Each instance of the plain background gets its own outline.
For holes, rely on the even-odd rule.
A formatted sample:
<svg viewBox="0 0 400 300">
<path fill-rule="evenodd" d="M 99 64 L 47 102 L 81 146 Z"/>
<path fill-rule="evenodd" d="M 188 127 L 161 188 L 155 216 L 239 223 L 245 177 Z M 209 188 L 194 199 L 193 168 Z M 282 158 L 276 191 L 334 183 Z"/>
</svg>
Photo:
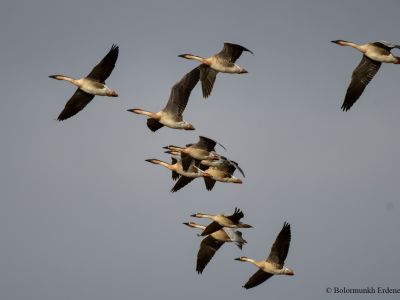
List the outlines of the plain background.
<svg viewBox="0 0 400 300">
<path fill-rule="evenodd" d="M 122 299 L 202 299 L 206 298 L 255 299 L 327 299 L 326 287 L 363 288 L 369 286 L 399 288 L 399 188 L 400 68 L 396 65 L 384 65 L 352 109 L 344 114 L 340 109 L 351 73 L 362 57 L 354 49 L 335 46 L 330 40 L 343 39 L 358 42 L 385 40 L 399 43 L 399 1 L 391 1 L 178 1 L 55 1 L 51 0 L 21 1 L 5 0 L 0 6 L 1 66 L 0 155 L 0 298 L 5 300 Z M 144 117 L 128 113 L 126 109 L 136 107 L 156 111 L 164 106 L 173 84 L 197 64 L 180 58 L 177 54 L 190 53 L 206 56 L 219 52 L 224 41 L 239 43 L 254 51 L 255 55 L 244 53 L 237 63 L 250 71 L 244 75 L 219 74 L 211 98 L 203 100 L 198 85 L 193 92 L 183 117 L 198 129 L 188 132 L 163 128 L 154 134 L 147 129 Z M 167 169 L 144 162 L 148 158 L 169 159 L 160 148 L 168 144 L 180 145 L 196 141 L 199 134 L 211 137 L 227 146 L 228 152 L 218 151 L 240 163 L 246 174 L 243 185 L 217 183 L 212 192 L 206 192 L 203 181 L 197 180 L 174 195 L 169 192 L 173 184 Z M 244 220 L 255 228 L 242 231 L 248 243 L 242 251 L 227 243 L 217 253 L 202 275 L 195 273 L 196 255 L 200 241 L 195 230 L 182 225 L 194 212 L 231 213 L 236 205 L 245 212 Z M 61 123 L 55 120 L 75 89 L 69 83 L 52 80 L 46 76 L 59 73 L 77 77 L 86 75 L 108 51 L 113 43 L 120 45 L 120 56 L 107 84 L 119 92 L 120 98 L 96 98 L 79 114 Z M 259 260 L 265 257 L 285 220 L 292 224 L 292 242 L 286 264 L 296 271 L 293 277 L 273 277 L 259 287 L 247 291 L 240 286 L 256 271 L 254 266 L 232 260 L 242 254 Z M 350 295 L 330 295 L 341 299 L 365 297 Z"/>
</svg>

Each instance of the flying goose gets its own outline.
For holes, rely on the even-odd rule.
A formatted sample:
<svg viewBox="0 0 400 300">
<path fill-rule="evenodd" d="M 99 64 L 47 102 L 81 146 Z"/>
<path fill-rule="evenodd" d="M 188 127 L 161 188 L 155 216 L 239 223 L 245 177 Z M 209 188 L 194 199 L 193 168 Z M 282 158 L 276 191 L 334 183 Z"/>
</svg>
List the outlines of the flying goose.
<svg viewBox="0 0 400 300">
<path fill-rule="evenodd" d="M 232 242 L 236 244 L 241 250 L 243 245 L 248 242 L 242 238 L 242 232 L 234 230 L 230 228 L 223 228 L 209 235 L 202 239 L 199 250 L 197 255 L 197 259 L 196 270 L 199 274 L 202 273 L 207 264 L 208 264 L 218 249 L 226 242 Z M 186 223 L 182 223 L 189 227 L 204 230 L 206 226 L 198 224 L 194 222 L 188 222 Z"/>
<path fill-rule="evenodd" d="M 291 236 L 290 224 L 285 222 L 282 229 L 278 235 L 274 243 L 268 256 L 265 261 L 258 261 L 245 257 L 239 257 L 234 260 L 250 262 L 260 269 L 250 277 L 243 287 L 249 289 L 259 285 L 274 275 L 287 275 L 291 276 L 294 275 L 294 271 L 289 268 L 284 266 L 284 263 L 287 256 L 290 244 Z"/>
<path fill-rule="evenodd" d="M 219 160 L 220 156 L 215 152 L 215 147 L 217 142 L 209 138 L 203 136 L 199 136 L 199 142 L 192 144 L 187 144 L 186 147 L 180 147 L 172 145 L 166 146 L 162 148 L 167 149 L 170 151 L 173 151 L 183 153 L 188 155 L 183 159 L 182 157 L 182 163 L 184 170 L 187 170 L 192 160 L 192 158 L 200 161 L 203 160 Z M 218 143 L 222 147 L 226 150 L 224 146 Z M 171 152 L 166 152 L 169 153 Z"/>
<path fill-rule="evenodd" d="M 203 167 L 202 170 L 206 172 L 211 176 L 207 177 L 204 177 L 205 184 L 207 190 L 211 191 L 215 185 L 216 181 L 228 183 L 232 183 L 241 184 L 242 180 L 232 175 L 237 168 L 242 174 L 244 177 L 244 172 L 235 161 L 230 160 L 221 158 L 220 160 L 215 162 L 201 161 L 201 163 L 208 165 L 212 165 L 207 168 Z"/>
<path fill-rule="evenodd" d="M 99 64 L 95 66 L 87 76 L 80 79 L 75 79 L 71 77 L 63 75 L 52 75 L 48 77 L 58 80 L 64 80 L 69 82 L 78 87 L 76 91 L 66 104 L 65 107 L 58 117 L 58 121 L 63 121 L 73 116 L 83 109 L 94 97 L 96 95 L 114 97 L 118 97 L 118 93 L 105 85 L 105 80 L 109 77 L 115 66 L 118 57 L 119 49 L 118 45 L 113 45 L 107 55 L 103 58 Z"/>
<path fill-rule="evenodd" d="M 136 108 L 127 110 L 133 113 L 145 115 L 149 117 L 147 120 L 147 125 L 150 130 L 154 132 L 163 127 L 164 126 L 175 129 L 195 130 L 193 125 L 183 120 L 183 114 L 189 99 L 191 92 L 198 82 L 199 81 L 200 71 L 199 66 L 182 77 L 183 78 L 172 87 L 169 99 L 165 107 L 159 112 L 151 112 Z"/>
<path fill-rule="evenodd" d="M 190 165 L 194 168 L 207 173 L 210 176 L 204 177 L 205 186 L 207 190 L 211 191 L 215 185 L 216 181 L 228 183 L 232 183 L 241 184 L 242 180 L 232 175 L 237 167 L 244 177 L 243 170 L 239 167 L 237 163 L 231 160 L 225 158 L 217 161 L 204 160 L 200 161 L 192 160 L 192 162 L 195 161 L 195 165 Z M 180 178 L 170 192 L 175 192 L 179 190 L 184 187 L 192 181 L 192 179 L 184 178 Z M 172 151 L 165 151 L 173 155 L 178 152 Z M 182 162 L 188 159 L 186 158 L 182 158 Z M 188 155 L 180 153 L 183 157 Z M 210 167 L 206 166 L 210 165 Z"/>
<path fill-rule="evenodd" d="M 201 218 L 207 218 L 213 221 L 205 228 L 201 234 L 201 236 L 205 236 L 210 234 L 223 228 L 223 227 L 234 228 L 252 228 L 253 226 L 240 222 L 240 219 L 244 217 L 243 213 L 240 209 L 236 208 L 233 214 L 228 216 L 221 214 L 213 215 L 201 213 L 197 213 L 190 216 L 192 217 Z"/>
<path fill-rule="evenodd" d="M 187 160 L 187 154 L 181 153 L 182 158 L 178 161 L 175 157 L 171 157 L 173 164 L 176 163 L 177 165 L 178 171 L 173 171 L 172 174 L 172 179 L 174 180 L 178 179 L 173 187 L 172 186 L 171 192 L 173 193 L 178 191 L 185 186 L 195 179 L 195 178 L 200 177 L 207 178 L 205 177 L 211 176 L 206 172 L 205 172 L 199 168 L 198 169 L 199 163 L 199 161 L 193 160 L 189 161 L 189 166 L 186 170 L 183 166 L 183 161 Z M 200 174 L 197 176 L 185 176 L 186 173 L 193 174 Z"/>
<path fill-rule="evenodd" d="M 170 164 L 157 159 L 147 159 L 146 161 L 151 163 L 156 164 L 163 166 L 172 171 L 172 179 L 175 180 L 179 178 L 178 183 L 180 179 L 182 181 L 181 182 L 186 180 L 191 181 L 195 178 L 201 177 L 205 177 L 210 176 L 209 174 L 199 169 L 193 167 L 193 164 L 187 171 L 183 170 L 181 161 L 178 161 L 174 158 L 172 158 L 172 163 Z M 171 192 L 175 192 L 174 188 L 173 190 L 172 188 Z M 188 183 L 184 184 L 185 185 Z M 180 189 L 179 187 L 178 190 Z"/>
<path fill-rule="evenodd" d="M 243 46 L 227 42 L 225 42 L 222 50 L 218 53 L 212 56 L 205 58 L 191 54 L 183 54 L 178 57 L 199 61 L 201 63 L 200 67 L 200 81 L 201 79 L 203 97 L 206 98 L 210 95 L 218 72 L 227 73 L 231 73 L 240 74 L 249 73 L 245 69 L 235 64 L 236 60 L 240 57 L 243 51 L 247 51 L 253 54 L 253 52 Z"/>
<path fill-rule="evenodd" d="M 341 40 L 335 40 L 331 42 L 343 46 L 350 46 L 362 53 L 364 53 L 362 59 L 358 66 L 354 69 L 349 87 L 348 87 L 343 104 L 341 108 L 344 111 L 348 111 L 361 95 L 366 87 L 378 71 L 382 62 L 387 63 L 400 64 L 400 57 L 397 57 L 390 53 L 391 50 L 395 48 L 400 48 L 400 46 L 383 41 L 364 44 L 356 44 L 352 42 Z"/>
</svg>

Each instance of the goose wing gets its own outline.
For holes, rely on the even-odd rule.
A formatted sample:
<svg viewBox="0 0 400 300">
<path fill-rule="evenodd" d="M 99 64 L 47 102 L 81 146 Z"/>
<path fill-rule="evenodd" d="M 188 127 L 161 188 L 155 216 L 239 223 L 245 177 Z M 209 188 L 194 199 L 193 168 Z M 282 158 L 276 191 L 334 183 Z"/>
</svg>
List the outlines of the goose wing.
<svg viewBox="0 0 400 300">
<path fill-rule="evenodd" d="M 209 177 L 204 177 L 204 179 L 205 185 L 207 190 L 210 191 L 212 190 L 216 182 L 215 180 Z"/>
<path fill-rule="evenodd" d="M 182 77 L 183 78 L 172 87 L 169 99 L 163 111 L 168 113 L 174 116 L 177 121 L 182 121 L 182 114 L 185 109 L 190 96 L 191 92 L 196 85 L 199 80 L 200 76 L 200 72 L 199 67 L 195 68 L 188 73 Z"/>
<path fill-rule="evenodd" d="M 89 94 L 79 89 L 76 90 L 76 91 L 66 104 L 63 110 L 60 114 L 57 119 L 58 121 L 62 121 L 67 119 L 73 116 L 83 109 L 94 97 L 94 95 Z"/>
<path fill-rule="evenodd" d="M 115 64 L 117 60 L 119 52 L 119 48 L 117 45 L 113 44 L 110 50 L 106 56 L 101 60 L 99 64 L 97 64 L 87 76 L 87 77 L 95 80 L 99 82 L 104 83 L 107 78 L 109 77 L 115 66 Z"/>
<path fill-rule="evenodd" d="M 277 264 L 279 267 L 283 267 L 285 259 L 286 259 L 288 252 L 290 244 L 291 238 L 291 233 L 290 224 L 289 224 L 285 222 L 273 245 L 272 246 L 270 253 L 266 260 L 267 261 Z"/>
<path fill-rule="evenodd" d="M 259 269 L 258 271 L 253 274 L 245 284 L 243 287 L 246 289 L 249 289 L 259 285 L 268 279 L 273 276 L 273 274 L 262 271 L 264 270 Z"/>
<path fill-rule="evenodd" d="M 230 160 L 229 161 L 232 166 L 234 166 L 235 169 L 234 168 L 232 173 L 232 175 L 235 170 L 236 169 L 240 171 L 239 172 L 243 175 L 244 178 L 245 176 L 244 171 L 241 169 L 237 162 Z"/>
<path fill-rule="evenodd" d="M 191 182 L 195 178 L 192 178 L 184 176 L 180 176 L 180 178 L 179 179 L 171 190 L 172 193 L 179 191 L 182 188 Z"/>
<path fill-rule="evenodd" d="M 224 45 L 223 49 L 218 53 L 215 55 L 219 58 L 231 63 L 235 63 L 235 62 L 241 55 L 243 51 L 246 51 L 251 53 L 254 54 L 252 51 L 240 45 L 227 42 L 225 42 Z"/>
<path fill-rule="evenodd" d="M 174 181 L 178 179 L 180 175 L 175 171 L 172 171 L 172 180 Z M 171 164 L 176 164 L 177 162 L 177 158 L 176 160 L 173 156 L 171 159 Z"/>
<path fill-rule="evenodd" d="M 358 99 L 361 95 L 366 87 L 378 71 L 381 65 L 381 62 L 375 61 L 371 59 L 364 55 L 360 63 L 355 69 L 352 74 L 351 82 L 347 90 L 345 98 L 342 107 L 343 112 L 349 110 L 352 106 Z"/>
<path fill-rule="evenodd" d="M 201 241 L 199 252 L 198 250 L 197 261 L 196 270 L 199 274 L 203 272 L 204 269 L 209 262 L 215 254 L 216 252 L 224 243 L 225 242 L 217 240 L 210 235 L 206 237 Z"/>
<path fill-rule="evenodd" d="M 201 234 L 201 236 L 205 236 L 217 231 L 223 228 L 218 222 L 214 221 L 207 225 L 206 227 Z"/>
<path fill-rule="evenodd" d="M 207 137 L 201 136 L 199 136 L 199 141 L 195 144 L 192 145 L 192 148 L 193 147 L 205 150 L 209 152 L 216 150 L 214 149 L 217 143 L 219 145 L 225 150 L 227 149 L 221 144 Z"/>
<path fill-rule="evenodd" d="M 218 72 L 204 64 L 203 64 L 199 66 L 200 72 L 200 78 L 202 89 L 203 98 L 208 98 L 209 94 L 210 95 L 214 85 L 216 78 Z"/>
<path fill-rule="evenodd" d="M 225 217 L 227 218 L 233 222 L 238 223 L 240 219 L 244 217 L 244 215 L 242 211 L 240 209 L 236 208 L 235 209 L 235 210 L 233 214 L 229 216 Z"/>
<path fill-rule="evenodd" d="M 385 49 L 389 51 L 392 49 L 396 48 L 400 49 L 400 45 L 398 45 L 385 41 L 381 41 L 373 43 L 373 44 L 377 46 Z"/>
<path fill-rule="evenodd" d="M 159 122 L 156 120 L 152 118 L 148 118 L 147 121 L 147 126 L 150 130 L 154 132 L 163 127 L 164 125 Z"/>
</svg>

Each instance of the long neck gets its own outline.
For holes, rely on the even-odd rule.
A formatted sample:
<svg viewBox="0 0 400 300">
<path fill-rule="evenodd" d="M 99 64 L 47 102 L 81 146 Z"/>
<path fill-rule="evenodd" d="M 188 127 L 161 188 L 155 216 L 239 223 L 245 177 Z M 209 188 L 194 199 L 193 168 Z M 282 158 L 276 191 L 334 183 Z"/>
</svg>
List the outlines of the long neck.
<svg viewBox="0 0 400 300">
<path fill-rule="evenodd" d="M 154 164 L 157 164 L 163 166 L 172 171 L 176 170 L 175 169 L 175 165 L 170 164 L 157 159 L 150 159 L 152 160 L 147 160 L 150 162 Z"/>
<path fill-rule="evenodd" d="M 75 85 L 77 85 L 77 82 L 78 80 L 68 76 L 62 75 L 54 75 L 50 76 L 50 77 L 57 80 L 62 80 L 70 82 Z"/>
<path fill-rule="evenodd" d="M 183 152 L 183 151 L 185 148 L 180 147 L 172 145 L 171 145 L 167 147 L 169 148 L 167 149 L 174 151 Z"/>
<path fill-rule="evenodd" d="M 259 267 L 260 263 L 257 261 L 253 259 L 245 257 L 242 257 L 241 260 L 244 261 L 251 263 L 258 267 Z"/>
<path fill-rule="evenodd" d="M 366 45 L 360 45 L 353 42 L 346 41 L 342 41 L 339 43 L 343 46 L 349 46 L 363 53 L 366 52 Z"/>
<path fill-rule="evenodd" d="M 187 59 L 195 60 L 200 62 L 202 63 L 206 60 L 202 57 L 190 54 L 185 54 L 183 57 Z"/>
<path fill-rule="evenodd" d="M 188 225 L 189 226 L 193 228 L 197 228 L 203 230 L 205 229 L 205 226 L 203 225 L 198 224 L 193 222 L 189 222 Z"/>
<path fill-rule="evenodd" d="M 211 218 L 214 216 L 210 215 L 201 213 L 197 213 L 195 216 L 198 218 Z"/>
<path fill-rule="evenodd" d="M 159 120 L 159 116 L 156 113 L 148 111 L 143 110 L 138 108 L 133 109 L 129 110 L 130 111 L 137 114 L 145 115 L 149 117 L 153 118 L 157 120 Z"/>
</svg>

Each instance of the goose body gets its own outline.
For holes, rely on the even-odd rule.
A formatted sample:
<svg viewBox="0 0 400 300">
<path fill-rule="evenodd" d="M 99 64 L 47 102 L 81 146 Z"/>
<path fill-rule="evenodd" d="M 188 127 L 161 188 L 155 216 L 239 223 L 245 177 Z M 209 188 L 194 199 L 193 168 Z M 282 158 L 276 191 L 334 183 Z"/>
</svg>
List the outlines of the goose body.
<svg viewBox="0 0 400 300">
<path fill-rule="evenodd" d="M 105 84 L 105 80 L 109 77 L 115 66 L 119 51 L 119 46 L 113 45 L 108 53 L 99 64 L 95 66 L 92 70 L 86 77 L 78 79 L 63 75 L 52 75 L 48 77 L 58 80 L 63 80 L 69 82 L 78 87 L 78 88 L 74 94 L 66 104 L 64 110 L 59 114 L 58 120 L 61 121 L 72 117 L 85 107 L 96 95 L 99 96 L 118 97 L 117 92 L 111 89 Z"/>
<path fill-rule="evenodd" d="M 204 180 L 207 190 L 212 190 L 216 182 L 216 181 L 226 183 L 231 183 L 242 184 L 242 180 L 234 176 L 233 175 L 236 169 L 239 169 L 244 177 L 244 172 L 238 165 L 236 162 L 229 160 L 225 158 L 220 158 L 220 160 L 213 162 L 209 163 L 209 161 L 203 161 L 200 163 L 210 165 L 208 168 L 203 168 L 204 171 L 208 173 L 211 177 L 204 178 Z"/>
<path fill-rule="evenodd" d="M 225 73 L 236 74 L 240 74 L 249 73 L 245 69 L 235 64 L 236 60 L 240 57 L 243 51 L 249 52 L 253 54 L 253 52 L 246 48 L 240 45 L 227 42 L 225 42 L 222 50 L 218 53 L 212 56 L 205 58 L 196 55 L 190 54 L 182 54 L 178 56 L 180 57 L 197 61 L 201 63 L 200 67 L 200 78 L 202 85 L 203 98 L 206 98 L 210 95 L 218 72 Z"/>
<path fill-rule="evenodd" d="M 197 213 L 190 216 L 200 218 L 207 218 L 213 221 L 205 228 L 201 234 L 203 236 L 208 235 L 225 227 L 232 228 L 252 228 L 252 226 L 244 223 L 240 222 L 240 219 L 244 217 L 243 213 L 240 209 L 236 208 L 233 214 L 228 216 L 221 214 L 213 215 L 201 213 Z"/>
<path fill-rule="evenodd" d="M 228 228 L 223 228 L 209 235 L 202 239 L 199 250 L 197 255 L 196 270 L 198 273 L 202 273 L 204 269 L 221 246 L 226 242 L 230 243 L 231 242 L 235 243 L 241 250 L 243 245 L 243 244 L 247 243 L 242 237 L 241 231 L 236 231 L 232 229 Z M 189 222 L 187 223 L 182 223 L 189 227 L 203 230 L 207 227 L 193 222 Z"/>
<path fill-rule="evenodd" d="M 182 154 L 186 154 L 186 156 L 182 156 L 182 162 L 184 169 L 188 168 L 193 159 L 200 161 L 203 160 L 219 160 L 220 156 L 215 152 L 215 147 L 217 142 L 209 138 L 203 136 L 199 136 L 199 141 L 193 144 L 187 144 L 186 147 L 182 147 L 171 145 L 163 147 L 169 150 L 168 153 Z M 220 145 L 225 149 L 222 145 L 218 143 Z"/>
<path fill-rule="evenodd" d="M 194 126 L 183 119 L 183 113 L 187 105 L 191 92 L 199 80 L 200 74 L 200 69 L 196 68 L 191 71 L 182 77 L 183 78 L 172 87 L 169 99 L 165 107 L 160 112 L 152 112 L 137 108 L 127 110 L 130 112 L 147 116 L 147 125 L 150 130 L 154 132 L 163 127 L 164 126 L 174 129 L 195 130 Z"/>
<path fill-rule="evenodd" d="M 174 173 L 178 174 L 184 177 L 191 178 L 205 177 L 210 176 L 209 174 L 200 170 L 190 168 L 189 170 L 184 170 L 180 161 L 175 161 L 174 159 L 172 163 L 168 163 L 157 159 L 148 159 L 145 161 L 155 164 L 161 165 L 170 170 Z M 173 173 L 173 177 L 174 179 L 174 175 Z"/>
<path fill-rule="evenodd" d="M 362 59 L 358 66 L 354 69 L 349 87 L 348 87 L 342 107 L 343 112 L 349 110 L 362 94 L 364 90 L 369 83 L 379 70 L 382 63 L 400 64 L 400 58 L 393 55 L 390 51 L 394 48 L 400 48 L 400 46 L 383 41 L 364 44 L 357 44 L 352 42 L 341 40 L 336 40 L 332 42 L 341 46 L 350 46 L 363 54 Z"/>
<path fill-rule="evenodd" d="M 291 276 L 294 275 L 294 271 L 290 268 L 283 266 L 287 256 L 290 244 L 291 236 L 290 224 L 285 222 L 272 247 L 268 256 L 265 260 L 261 261 L 254 260 L 244 256 L 234 259 L 236 260 L 251 263 L 256 266 L 259 270 L 250 277 L 243 287 L 247 289 L 254 287 L 262 283 L 274 275 L 287 275 Z"/>
</svg>

